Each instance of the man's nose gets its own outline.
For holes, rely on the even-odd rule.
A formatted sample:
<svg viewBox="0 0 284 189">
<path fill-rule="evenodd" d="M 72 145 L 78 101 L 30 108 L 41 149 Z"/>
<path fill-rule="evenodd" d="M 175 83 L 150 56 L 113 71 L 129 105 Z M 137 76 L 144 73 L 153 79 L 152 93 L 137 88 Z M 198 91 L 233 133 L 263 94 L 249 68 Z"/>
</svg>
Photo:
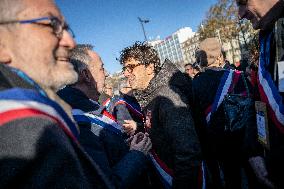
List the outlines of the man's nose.
<svg viewBox="0 0 284 189">
<path fill-rule="evenodd" d="M 75 40 L 73 38 L 70 33 L 65 30 L 64 30 L 62 35 L 62 39 L 61 37 L 59 44 L 61 46 L 68 47 L 66 48 L 71 49 L 75 48 L 76 44 Z"/>
</svg>

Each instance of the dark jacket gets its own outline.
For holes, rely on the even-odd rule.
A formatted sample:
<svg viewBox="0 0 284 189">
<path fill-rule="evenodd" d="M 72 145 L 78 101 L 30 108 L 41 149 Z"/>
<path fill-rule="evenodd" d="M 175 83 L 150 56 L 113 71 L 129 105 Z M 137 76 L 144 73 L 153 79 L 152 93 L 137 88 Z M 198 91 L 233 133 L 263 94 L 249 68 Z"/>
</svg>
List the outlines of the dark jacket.
<svg viewBox="0 0 284 189">
<path fill-rule="evenodd" d="M 146 167 L 146 156 L 141 152 L 134 150 L 129 151 L 129 147 L 125 142 L 123 137 L 113 132 L 106 129 L 102 129 L 94 124 L 78 123 L 80 128 L 80 135 L 79 140 L 82 145 L 91 157 L 98 162 L 99 165 L 103 170 L 111 179 L 112 182 L 119 188 L 128 188 L 134 184 L 138 179 Z M 84 93 L 77 89 L 70 87 L 66 87 L 58 92 L 59 96 L 63 98 L 65 101 L 71 105 L 73 109 L 79 109 L 85 112 L 94 112 L 99 110 L 98 114 L 100 114 L 102 110 L 100 105 L 90 101 Z"/>
<path fill-rule="evenodd" d="M 174 178 L 173 179 L 173 188 L 197 188 L 198 171 L 201 161 L 201 153 L 199 141 L 196 133 L 188 104 L 188 98 L 179 87 L 184 86 L 191 87 L 186 84 L 180 82 L 185 82 L 185 75 L 180 72 L 171 62 L 166 61 L 159 72 L 150 82 L 149 86 L 143 91 L 136 91 L 135 96 L 141 106 L 146 118 L 150 120 L 151 125 L 148 131 L 153 144 L 153 148 L 163 162 L 171 169 L 173 169 Z"/>
<path fill-rule="evenodd" d="M 0 125 L 0 188 L 70 188 L 103 188 L 112 187 L 105 177 L 98 165 L 87 155 L 79 144 L 70 140 L 65 133 L 56 122 L 46 117 L 41 117 L 35 116 L 33 117 L 19 118 L 4 124 Z M 0 91 L 17 87 L 26 89 L 37 90 L 34 86 L 25 81 L 7 67 L 0 64 Z"/>
<path fill-rule="evenodd" d="M 208 179 L 210 184 L 207 186 L 210 188 L 221 188 L 221 180 L 219 176 L 220 174 L 220 164 L 224 177 L 226 188 L 241 188 L 241 183 L 240 170 L 246 163 L 249 157 L 257 156 L 262 154 L 262 149 L 257 140 L 257 131 L 254 104 L 251 104 L 247 118 L 247 123 L 245 128 L 233 133 L 225 132 L 225 114 L 222 102 L 216 112 L 212 113 L 210 122 L 207 125 L 205 112 L 208 107 L 212 105 L 216 95 L 216 93 L 224 73 L 224 69 L 216 68 L 211 68 L 199 73 L 193 80 L 192 84 L 193 88 L 194 106 L 193 115 L 197 130 L 200 140 L 204 156 L 206 160 L 209 172 L 212 177 Z M 232 92 L 235 94 L 240 94 L 247 91 L 241 75 Z M 249 84 L 248 80 L 246 83 Z"/>
<path fill-rule="evenodd" d="M 206 120 L 205 112 L 208 107 L 213 104 L 219 84 L 224 73 L 223 69 L 216 68 L 214 69 L 207 69 L 206 68 L 204 72 L 200 72 L 198 76 L 194 78 L 192 84 L 193 88 L 194 106 L 194 120 L 196 123 L 198 132 L 201 139 L 202 146 L 206 149 L 205 153 L 210 156 L 212 155 L 216 158 L 221 158 L 228 153 L 228 150 L 233 149 L 231 145 L 234 144 L 224 143 L 226 136 L 224 132 L 225 124 L 225 118 L 222 103 L 217 110 L 212 116 L 209 126 L 207 125 Z M 247 159 L 248 158 L 254 156 L 261 155 L 260 151 L 261 149 L 257 140 L 257 130 L 256 123 L 255 112 L 252 108 L 252 113 L 248 121 L 247 127 L 244 133 L 242 133 L 242 138 L 240 135 L 239 141 L 235 144 L 242 153 L 243 157 Z M 240 94 L 246 91 L 246 87 L 245 86 L 242 78 L 240 77 L 237 83 L 234 88 L 234 94 Z M 249 85 L 249 81 L 245 82 L 250 86 Z"/>
<path fill-rule="evenodd" d="M 284 133 L 279 130 L 272 120 L 268 118 L 269 135 L 270 145 L 270 149 L 266 151 L 267 168 L 270 175 L 272 181 L 276 184 L 278 188 L 284 188 L 284 172 L 282 171 L 284 168 L 284 164 L 283 160 L 284 156 Z M 284 61 L 284 37 L 283 39 L 284 33 L 284 5 L 283 1 L 279 1 L 274 7 L 282 8 L 282 14 L 278 20 L 275 28 L 272 28 L 265 31 L 260 31 L 260 38 L 266 37 L 272 31 L 272 40 L 270 41 L 269 58 L 269 65 L 266 66 L 266 70 L 268 70 L 272 79 L 273 79 L 275 85 L 278 89 L 278 72 L 277 63 L 280 61 Z M 282 104 L 284 104 L 284 92 L 279 92 L 282 98 Z M 274 14 L 273 11 L 270 11 L 270 14 Z"/>
</svg>

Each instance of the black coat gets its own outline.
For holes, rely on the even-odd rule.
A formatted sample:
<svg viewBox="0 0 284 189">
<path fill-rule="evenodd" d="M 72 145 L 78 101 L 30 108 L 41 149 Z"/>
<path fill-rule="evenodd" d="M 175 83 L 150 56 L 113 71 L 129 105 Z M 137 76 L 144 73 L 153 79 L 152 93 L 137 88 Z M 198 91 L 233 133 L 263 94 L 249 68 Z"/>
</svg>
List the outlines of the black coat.
<svg viewBox="0 0 284 189">
<path fill-rule="evenodd" d="M 201 139 L 202 146 L 207 149 L 204 152 L 204 153 L 215 158 L 224 158 L 224 154 L 225 155 L 230 153 L 227 151 L 233 150 L 233 152 L 236 152 L 236 148 L 240 150 L 243 158 L 247 159 L 253 156 L 261 155 L 261 148 L 257 140 L 257 131 L 255 113 L 249 118 L 245 132 L 239 138 L 234 140 L 236 143 L 231 144 L 227 141 L 226 143 L 226 135 L 224 132 L 225 124 L 225 118 L 223 110 L 222 103 L 217 110 L 212 116 L 209 127 L 207 125 L 205 115 L 205 111 L 209 106 L 213 104 L 219 84 L 224 73 L 223 69 L 214 68 L 216 69 L 205 69 L 205 71 L 198 74 L 194 79 L 192 83 L 193 88 L 194 106 L 194 119 L 196 123 L 198 132 Z M 241 77 L 237 83 L 234 88 L 234 93 L 238 94 L 247 90 Z M 250 81 L 247 81 L 248 86 Z"/>
<path fill-rule="evenodd" d="M 271 180 L 276 184 L 278 188 L 284 188 L 284 172 L 282 171 L 284 168 L 284 160 L 283 162 L 284 154 L 284 133 L 279 130 L 272 120 L 268 118 L 269 135 L 270 145 L 270 149 L 266 151 L 266 158 L 268 171 L 271 176 Z M 273 31 L 272 36 L 272 40 L 270 41 L 269 58 L 269 65 L 266 66 L 266 70 L 270 73 L 270 75 L 274 82 L 277 89 L 278 87 L 278 71 L 277 65 L 278 61 L 284 61 L 284 42 L 283 38 L 284 32 L 284 5 L 283 1 L 279 1 L 273 8 L 282 7 L 282 15 L 278 18 L 278 22 L 277 27 L 266 30 L 260 30 L 260 38 L 265 37 L 271 32 Z M 284 92 L 279 92 L 282 98 L 282 104 L 284 104 Z M 274 11 L 270 11 L 272 15 Z M 275 31 L 279 32 L 276 35 Z"/>
<path fill-rule="evenodd" d="M 112 187 L 95 161 L 92 161 L 79 144 L 70 140 L 65 133 L 56 122 L 46 117 L 38 117 L 29 117 L 16 119 L 4 124 L 0 125 L 0 188 L 62 188 L 103 188 Z M 36 89 L 13 72 L 7 67 L 0 64 L 0 90 L 10 89 L 16 87 L 35 90 Z"/>
<path fill-rule="evenodd" d="M 179 71 L 171 62 L 166 61 L 159 72 L 150 82 L 149 86 L 143 91 L 136 91 L 135 96 L 141 106 L 146 118 L 150 120 L 151 126 L 148 130 L 153 144 L 153 148 L 161 159 L 169 168 L 173 169 L 174 176 L 173 181 L 173 188 L 197 188 L 198 174 L 199 167 L 201 163 L 201 151 L 199 141 L 195 130 L 193 121 L 188 103 L 188 94 L 181 92 L 185 89 L 179 87 L 190 87 L 186 76 Z"/>
</svg>

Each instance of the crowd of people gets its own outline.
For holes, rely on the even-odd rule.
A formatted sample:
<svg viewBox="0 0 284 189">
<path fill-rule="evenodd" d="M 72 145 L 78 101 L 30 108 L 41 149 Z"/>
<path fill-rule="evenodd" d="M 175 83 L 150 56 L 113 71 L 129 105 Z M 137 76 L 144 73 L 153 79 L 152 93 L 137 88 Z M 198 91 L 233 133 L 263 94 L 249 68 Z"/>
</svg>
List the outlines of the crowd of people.
<svg viewBox="0 0 284 189">
<path fill-rule="evenodd" d="M 123 67 L 124 80 L 119 85 L 119 92 L 115 95 L 104 95 L 103 91 L 106 85 L 104 65 L 99 55 L 90 44 L 75 44 L 72 31 L 53 0 L 0 0 L 0 7 L 0 188 L 142 188 L 243 189 L 284 189 L 284 102 L 280 84 L 281 74 L 279 65 L 284 62 L 284 44 L 283 39 L 284 27 L 284 0 L 236 0 L 239 10 L 240 19 L 249 19 L 255 29 L 260 29 L 259 61 L 248 66 L 246 70 L 240 71 L 230 66 L 226 59 L 220 43 L 216 38 L 207 38 L 200 42 L 199 48 L 195 53 L 196 60 L 195 64 L 186 64 L 184 74 L 169 60 L 161 60 L 156 50 L 146 43 L 138 42 L 121 50 L 119 61 Z"/>
</svg>

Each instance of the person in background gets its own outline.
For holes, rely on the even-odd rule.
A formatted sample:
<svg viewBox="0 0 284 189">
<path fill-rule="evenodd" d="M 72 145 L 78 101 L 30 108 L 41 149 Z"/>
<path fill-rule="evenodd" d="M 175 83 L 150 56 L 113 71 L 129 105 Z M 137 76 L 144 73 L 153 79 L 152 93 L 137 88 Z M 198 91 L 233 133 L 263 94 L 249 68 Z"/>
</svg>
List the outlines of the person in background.
<svg viewBox="0 0 284 189">
<path fill-rule="evenodd" d="M 192 64 L 188 63 L 186 65 L 185 63 L 184 69 L 185 67 L 185 72 L 189 77 L 193 78 L 194 76 L 194 70 Z"/>
<path fill-rule="evenodd" d="M 185 72 L 190 78 L 194 79 L 194 78 L 200 71 L 200 69 L 197 63 L 196 62 L 192 64 L 189 63 L 184 66 L 185 68 Z"/>
<path fill-rule="evenodd" d="M 107 111 L 111 113 L 115 118 L 118 123 L 123 126 L 123 129 L 125 133 L 129 136 L 131 136 L 140 131 L 144 131 L 144 121 L 143 123 L 144 118 L 139 104 L 133 95 L 133 91 L 129 83 L 128 79 L 124 79 L 126 80 L 121 80 L 119 83 L 119 95 L 115 95 L 110 101 L 107 105 Z"/>
<path fill-rule="evenodd" d="M 229 132 L 231 131 L 225 128 L 229 125 L 226 121 L 226 113 L 224 109 L 223 101 L 225 96 L 230 93 L 237 94 L 247 94 L 244 96 L 249 96 L 250 92 L 249 87 L 246 87 L 246 83 L 242 78 L 242 76 L 232 70 L 223 69 L 220 65 L 222 65 L 224 61 L 221 49 L 221 45 L 216 38 L 205 38 L 200 44 L 198 53 L 196 55 L 196 59 L 202 67 L 202 71 L 198 75 L 192 82 L 193 90 L 193 99 L 194 105 L 193 111 L 194 119 L 201 143 L 204 156 L 205 156 L 212 182 L 209 186 L 213 188 L 222 188 L 223 186 L 222 179 L 219 174 L 223 172 L 225 184 L 224 187 L 227 189 L 240 189 L 242 184 L 241 167 L 248 167 L 245 172 L 249 174 L 248 159 L 258 157 L 262 154 L 261 148 L 257 141 L 255 119 L 254 104 L 251 104 L 248 109 L 250 110 L 244 122 L 247 123 L 244 127 L 237 132 Z M 252 174 L 252 179 L 249 179 L 249 186 L 254 185 L 254 179 Z"/>
</svg>

